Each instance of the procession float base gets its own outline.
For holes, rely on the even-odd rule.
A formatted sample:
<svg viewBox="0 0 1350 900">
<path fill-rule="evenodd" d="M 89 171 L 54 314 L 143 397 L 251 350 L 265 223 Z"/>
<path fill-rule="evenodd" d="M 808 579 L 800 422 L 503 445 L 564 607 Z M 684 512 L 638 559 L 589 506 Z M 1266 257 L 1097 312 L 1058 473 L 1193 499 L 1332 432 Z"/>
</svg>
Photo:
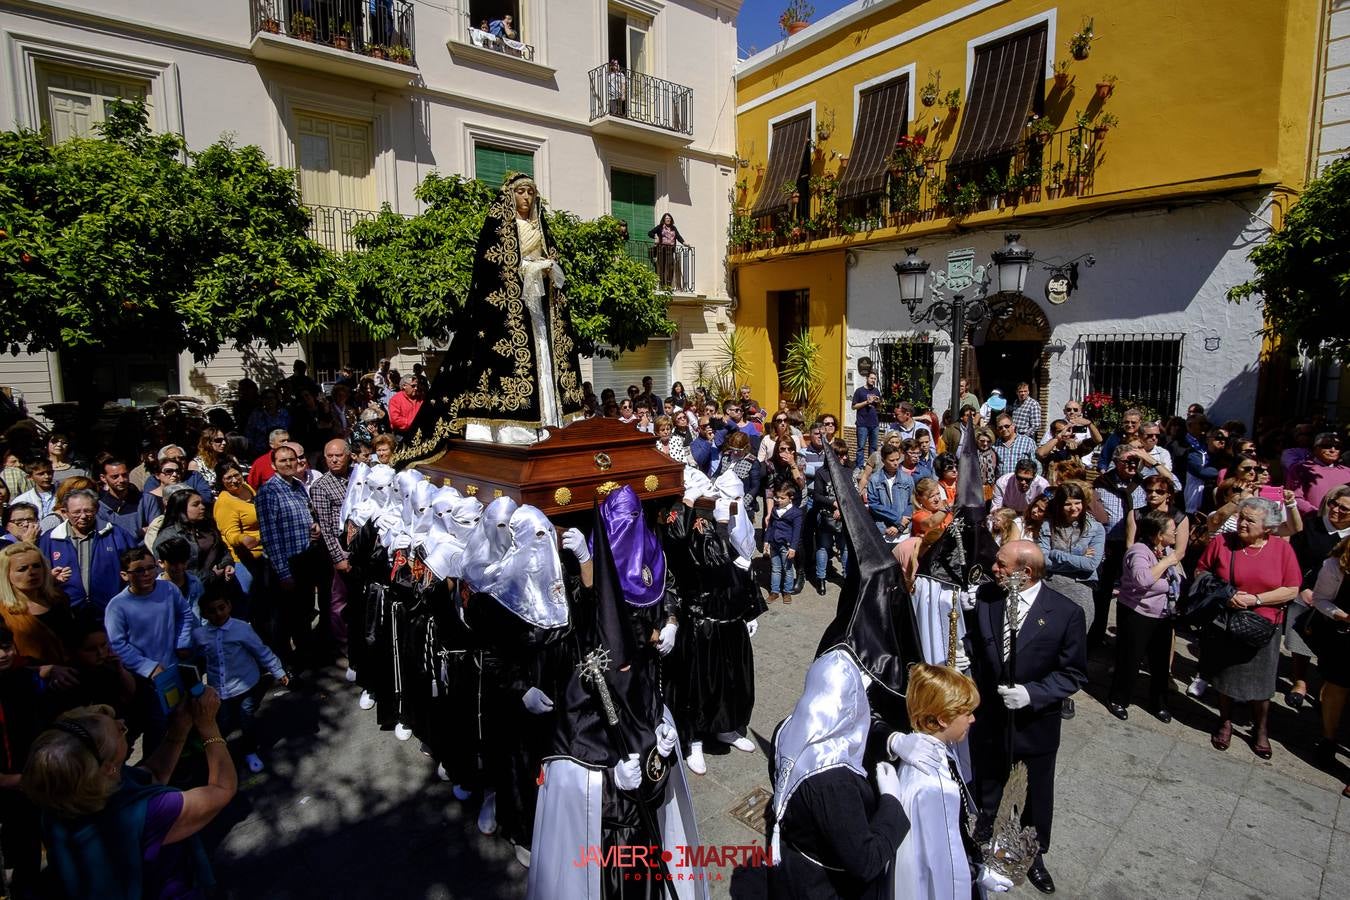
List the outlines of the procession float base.
<svg viewBox="0 0 1350 900">
<path fill-rule="evenodd" d="M 523 505 L 533 505 L 549 516 L 587 511 L 612 490 L 628 484 L 643 502 L 676 497 L 683 493 L 683 466 L 655 449 L 653 436 L 614 419 L 594 418 L 574 422 L 551 431 L 547 439 L 527 446 L 463 440 L 455 441 L 441 457 L 417 467 L 433 482 L 450 485 L 466 495 L 475 496 L 485 505 L 497 497 L 508 496 Z"/>
</svg>

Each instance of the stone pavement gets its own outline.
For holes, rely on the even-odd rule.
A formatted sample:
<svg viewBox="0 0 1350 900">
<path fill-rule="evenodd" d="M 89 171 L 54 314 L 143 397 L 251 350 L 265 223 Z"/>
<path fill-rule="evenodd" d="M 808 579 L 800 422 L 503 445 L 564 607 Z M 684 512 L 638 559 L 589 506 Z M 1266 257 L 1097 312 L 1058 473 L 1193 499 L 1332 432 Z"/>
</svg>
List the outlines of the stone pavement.
<svg viewBox="0 0 1350 900">
<path fill-rule="evenodd" d="M 1113 719 L 1100 702 L 1109 676 L 1109 657 L 1101 652 L 1091 660 L 1089 696 L 1079 695 L 1077 717 L 1066 725 L 1059 760 L 1054 847 L 1046 862 L 1064 898 L 1259 898 L 1263 900 L 1340 900 L 1350 896 L 1350 801 L 1339 798 L 1345 768 L 1335 778 L 1309 765 L 1309 749 L 1317 734 L 1316 711 L 1295 712 L 1277 702 L 1272 711 L 1273 760 L 1265 763 L 1252 754 L 1239 727 L 1226 754 L 1209 747 L 1212 707 L 1178 698 L 1174 723 L 1163 725 L 1135 706 L 1125 724 Z M 401 898 L 515 898 L 524 896 L 525 873 L 504 841 L 481 836 L 475 828 L 476 803 L 457 803 L 413 740 L 403 744 L 376 727 L 373 713 L 358 711 L 353 688 L 326 674 L 292 692 L 278 691 L 268 700 L 263 719 L 277 737 L 268 772 L 245 781 L 238 798 L 211 834 L 219 879 L 238 898 L 384 897 Z M 839 588 L 833 584 L 823 599 L 808 587 L 790 606 L 772 605 L 755 638 L 757 703 L 751 731 L 762 745 L 795 703 L 813 650 L 837 603 Z M 765 756 L 709 746 L 709 773 L 691 777 L 702 843 L 745 845 L 765 836 L 731 815 L 755 789 L 768 790 Z M 736 897 L 756 895 L 753 873 L 739 872 L 734 883 Z M 733 896 L 732 870 L 712 885 L 714 897 Z M 1179 649 L 1178 671 L 1189 677 L 1193 666 Z M 1019 898 L 1040 896 L 1027 884 L 1010 895 Z"/>
</svg>

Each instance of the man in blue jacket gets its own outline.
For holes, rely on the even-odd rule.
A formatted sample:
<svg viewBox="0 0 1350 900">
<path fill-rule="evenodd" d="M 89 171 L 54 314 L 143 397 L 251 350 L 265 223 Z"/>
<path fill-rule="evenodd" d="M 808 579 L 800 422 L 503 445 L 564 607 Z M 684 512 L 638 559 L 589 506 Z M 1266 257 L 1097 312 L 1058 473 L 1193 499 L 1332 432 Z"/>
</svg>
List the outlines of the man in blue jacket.
<svg viewBox="0 0 1350 900">
<path fill-rule="evenodd" d="M 137 544 L 136 537 L 109 522 L 99 526 L 97 519 L 99 500 L 93 490 L 74 490 L 65 498 L 66 520 L 40 537 L 39 547 L 52 566 L 53 575 L 61 585 L 73 610 L 89 605 L 101 612 L 112 598 L 122 590 L 120 557 L 122 553 Z"/>
<path fill-rule="evenodd" d="M 914 481 L 900 467 L 901 449 L 892 444 L 882 448 L 881 455 L 882 467 L 870 477 L 867 487 L 867 501 L 869 511 L 886 540 L 890 543 L 896 543 L 901 540 L 911 521 Z"/>
</svg>

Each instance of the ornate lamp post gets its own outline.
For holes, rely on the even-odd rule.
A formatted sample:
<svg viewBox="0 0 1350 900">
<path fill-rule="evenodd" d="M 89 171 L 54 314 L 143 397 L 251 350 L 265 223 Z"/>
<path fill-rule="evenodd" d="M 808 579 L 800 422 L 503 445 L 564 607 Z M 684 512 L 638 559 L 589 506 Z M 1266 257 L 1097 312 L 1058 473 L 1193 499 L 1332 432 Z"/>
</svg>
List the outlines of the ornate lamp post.
<svg viewBox="0 0 1350 900">
<path fill-rule="evenodd" d="M 1006 317 L 1012 311 L 1008 304 L 993 304 L 987 299 L 990 267 L 974 265 L 975 253 L 973 249 L 953 250 L 946 255 L 947 269 L 932 273 L 932 299 L 926 307 L 919 308 L 925 299 L 925 284 L 930 264 L 917 256 L 917 248 L 906 248 L 907 258 L 893 266 L 898 278 L 900 298 L 915 323 L 930 322 L 951 336 L 953 347 L 952 362 L 951 409 L 959 419 L 961 351 L 966 331 L 988 320 Z M 997 294 L 1021 294 L 1035 253 L 1019 244 L 1020 234 L 1005 234 L 1005 248 L 991 254 Z"/>
</svg>

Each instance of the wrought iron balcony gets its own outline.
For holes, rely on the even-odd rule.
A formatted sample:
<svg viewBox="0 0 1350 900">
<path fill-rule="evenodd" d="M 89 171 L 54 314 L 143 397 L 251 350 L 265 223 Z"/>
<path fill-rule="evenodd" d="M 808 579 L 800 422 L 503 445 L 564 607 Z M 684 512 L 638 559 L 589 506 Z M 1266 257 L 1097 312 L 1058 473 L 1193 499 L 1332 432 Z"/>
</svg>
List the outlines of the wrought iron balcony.
<svg viewBox="0 0 1350 900">
<path fill-rule="evenodd" d="M 631 239 L 626 242 L 628 256 L 638 261 L 646 263 L 657 273 L 661 288 L 677 294 L 695 294 L 695 251 L 693 247 L 682 244 L 664 248 L 653 241 L 644 239 Z"/>
<path fill-rule="evenodd" d="M 531 62 L 535 61 L 535 47 L 529 44 L 503 36 L 494 35 L 491 31 L 482 29 L 472 24 L 466 18 L 466 40 L 472 46 Z"/>
<path fill-rule="evenodd" d="M 412 0 L 250 0 L 253 33 L 285 36 L 302 42 L 329 47 L 350 54 L 415 66 L 414 11 Z"/>
<path fill-rule="evenodd" d="M 381 214 L 377 211 L 365 210 L 309 204 L 305 204 L 311 215 L 311 222 L 307 232 L 310 238 L 332 252 L 341 253 L 349 252 L 357 249 L 357 245 L 351 235 L 351 230 L 354 225 L 363 222 L 373 221 Z"/>
<path fill-rule="evenodd" d="M 633 123 L 640 128 L 644 126 L 675 136 L 688 136 L 677 140 L 680 145 L 690 143 L 693 135 L 692 88 L 630 70 L 603 65 L 590 71 L 590 122 L 595 123 Z M 617 132 L 626 137 L 635 137 L 631 131 Z"/>
<path fill-rule="evenodd" d="M 1011 210 L 1068 197 L 1085 197 L 1093 194 L 1096 165 L 1106 130 L 1075 127 L 1051 133 L 1028 134 L 1018 147 L 1004 155 L 952 167 L 943 159 L 923 160 L 920 155 L 896 150 L 882 192 L 848 201 L 835 199 L 837 180 L 833 173 L 804 179 L 810 186 L 803 192 L 798 183 L 789 185 L 790 202 L 787 214 L 755 219 L 744 213 L 733 217 L 728 246 L 732 253 L 800 244 L 818 239 L 904 228 L 917 223 L 962 218 L 979 213 Z M 743 197 L 743 205 L 749 205 L 755 198 Z"/>
</svg>

